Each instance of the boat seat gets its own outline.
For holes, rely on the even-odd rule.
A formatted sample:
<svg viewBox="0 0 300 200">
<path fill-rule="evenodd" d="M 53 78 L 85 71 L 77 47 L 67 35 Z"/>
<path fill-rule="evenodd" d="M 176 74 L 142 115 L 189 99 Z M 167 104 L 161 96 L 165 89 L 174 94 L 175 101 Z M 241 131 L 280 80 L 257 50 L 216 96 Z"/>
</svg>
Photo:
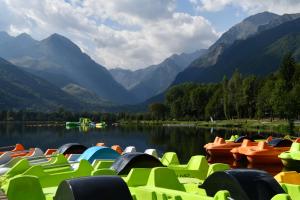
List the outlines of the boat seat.
<svg viewBox="0 0 300 200">
<path fill-rule="evenodd" d="M 150 168 L 133 168 L 129 173 L 124 179 L 128 186 L 131 187 L 142 186 L 146 185 L 150 174 L 151 170 Z"/>
<path fill-rule="evenodd" d="M 71 161 L 75 161 L 82 155 L 80 154 L 69 154 L 68 157 L 68 159 L 66 160 Z"/>
<path fill-rule="evenodd" d="M 96 159 L 95 161 L 94 159 L 93 165 L 92 163 L 93 168 L 97 170 L 97 169 L 110 168 L 114 162 L 114 160 L 100 160 Z"/>
<path fill-rule="evenodd" d="M 206 171 L 208 170 L 208 163 L 205 157 L 206 156 L 202 156 L 198 155 L 199 156 L 192 156 L 187 165 L 187 169 L 192 170 L 200 170 L 198 169 L 204 170 L 204 168 L 207 168 Z"/>
<path fill-rule="evenodd" d="M 188 164 L 182 165 L 170 165 L 167 167 L 174 170 L 177 176 L 182 177 L 188 177 L 197 178 L 201 180 L 204 180 L 206 177 L 208 173 L 208 170 L 209 166 L 207 161 L 205 157 L 200 155 L 196 155 L 198 156 L 192 156 L 189 161 Z"/>
<path fill-rule="evenodd" d="M 209 197 L 206 194 L 205 190 L 199 188 L 194 184 L 192 190 L 188 191 L 185 186 L 180 183 L 176 175 L 173 170 L 163 167 L 158 167 L 152 169 L 150 173 L 148 181 L 146 186 L 137 187 L 132 190 L 136 196 L 145 197 L 146 194 L 147 199 L 158 199 L 167 200 L 172 199 L 176 200 L 185 199 L 194 200 L 205 199 L 209 200 L 216 199 L 227 199 L 229 193 L 225 191 L 219 191 L 215 196 L 215 198 Z"/>
<path fill-rule="evenodd" d="M 21 157 L 17 157 L 10 160 L 10 161 L 2 165 L 0 165 L 0 167 L 6 167 L 11 168 L 12 167 L 21 160 L 24 158 Z"/>
<path fill-rule="evenodd" d="M 44 152 L 39 148 L 34 148 L 34 150 L 31 155 L 27 156 L 29 157 L 32 158 L 30 157 L 35 157 L 44 156 Z"/>
<path fill-rule="evenodd" d="M 16 177 L 11 179 L 8 184 L 7 195 L 9 200 L 19 200 L 23 199 L 40 200 L 45 200 L 45 197 L 43 193 L 41 185 L 38 178 L 34 176 L 19 176 L 21 177 Z"/>
<path fill-rule="evenodd" d="M 108 169 L 97 169 L 99 170 L 95 170 L 90 174 L 93 176 L 110 175 L 117 175 L 117 174 L 114 170 Z"/>
<path fill-rule="evenodd" d="M 274 177 L 279 183 L 284 183 L 300 185 L 300 174 L 298 172 L 294 171 L 289 171 L 287 172 L 281 172 Z"/>
<path fill-rule="evenodd" d="M 162 164 L 166 166 L 173 165 L 178 165 L 180 164 L 176 153 L 174 152 L 166 152 L 163 156 L 161 160 Z"/>
<path fill-rule="evenodd" d="M 221 163 L 213 163 L 215 164 L 210 164 L 208 170 L 207 174 L 206 178 L 207 177 L 215 172 L 219 171 L 223 171 L 231 169 L 229 168 L 231 167 L 227 164 Z"/>
<path fill-rule="evenodd" d="M 147 186 L 158 187 L 168 189 L 181 191 L 185 191 L 184 187 L 179 181 L 174 171 L 170 169 L 163 167 L 156 167 L 158 168 L 153 168 L 150 173 L 149 178 L 147 184 Z"/>
<path fill-rule="evenodd" d="M 79 164 L 79 165 L 78 169 L 74 170 L 70 170 L 62 172 L 50 174 L 43 171 L 43 175 L 38 177 L 43 188 L 46 187 L 51 187 L 56 186 L 62 181 L 67 179 L 80 177 L 85 176 L 90 176 L 93 170 L 92 166 L 90 164 L 87 160 L 81 160 Z"/>
<path fill-rule="evenodd" d="M 300 189 L 300 185 L 292 184 L 285 183 L 281 183 L 281 186 L 287 194 L 289 194 L 292 200 L 297 200 L 299 199 Z"/>
<path fill-rule="evenodd" d="M 20 160 L 11 168 L 5 173 L 5 176 L 9 178 L 10 177 L 12 177 L 16 175 L 24 172 L 28 169 L 30 168 L 30 164 L 28 160 L 26 159 L 22 159 Z"/>
<path fill-rule="evenodd" d="M 12 159 L 11 155 L 14 153 L 11 152 L 6 152 L 1 155 L 0 156 L 0 165 L 3 165 L 7 163 Z"/>
</svg>

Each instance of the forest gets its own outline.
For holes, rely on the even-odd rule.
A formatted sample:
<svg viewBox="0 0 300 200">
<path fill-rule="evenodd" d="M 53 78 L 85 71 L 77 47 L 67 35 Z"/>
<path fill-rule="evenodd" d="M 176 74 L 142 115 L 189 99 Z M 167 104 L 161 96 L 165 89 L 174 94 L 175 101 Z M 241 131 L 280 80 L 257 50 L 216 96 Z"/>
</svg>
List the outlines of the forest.
<svg viewBox="0 0 300 200">
<path fill-rule="evenodd" d="M 55 112 L 50 113 L 44 112 L 37 112 L 25 110 L 5 110 L 0 112 L 0 121 L 63 121 L 77 120 L 82 116 L 91 118 L 94 121 L 102 121 L 110 122 L 138 120 L 187 120 L 192 121 L 201 120 L 248 119 L 260 119 L 264 118 L 275 119 L 285 119 L 291 122 L 300 118 L 300 64 L 295 61 L 291 54 L 287 54 L 281 62 L 277 71 L 265 77 L 261 77 L 252 75 L 244 76 L 236 69 L 231 78 L 224 77 L 222 82 L 206 84 L 186 83 L 174 86 L 168 89 L 165 95 L 165 101 L 162 103 L 154 103 L 150 104 L 147 112 L 134 113 L 130 112 L 105 113 L 101 112 L 71 112 L 62 108 Z"/>
<path fill-rule="evenodd" d="M 299 119 L 300 111 L 300 64 L 297 64 L 291 54 L 287 54 L 283 59 L 277 71 L 265 77 L 260 77 L 252 75 L 244 76 L 236 69 L 230 79 L 224 77 L 221 83 L 202 84 L 186 83 L 172 87 L 167 91 L 164 104 L 154 103 L 149 106 L 149 110 L 153 117 L 157 119 L 192 120 L 227 119 L 256 118 L 268 118 L 272 119 L 277 118 L 291 120 Z"/>
</svg>

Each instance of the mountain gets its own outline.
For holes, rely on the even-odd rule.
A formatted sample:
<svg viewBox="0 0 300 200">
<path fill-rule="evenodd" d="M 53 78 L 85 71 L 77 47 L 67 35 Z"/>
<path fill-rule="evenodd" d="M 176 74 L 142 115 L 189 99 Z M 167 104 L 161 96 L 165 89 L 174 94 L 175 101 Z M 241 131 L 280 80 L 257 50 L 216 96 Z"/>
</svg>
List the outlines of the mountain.
<svg viewBox="0 0 300 200">
<path fill-rule="evenodd" d="M 58 34 L 54 34 L 45 39 L 40 41 L 36 41 L 26 34 L 22 34 L 16 37 L 7 36 L 1 37 L 2 33 L 0 36 L 0 56 L 19 66 L 23 66 L 25 70 L 50 82 L 61 88 L 63 88 L 70 84 L 75 84 L 83 88 L 96 95 L 103 100 L 121 104 L 134 103 L 135 99 L 127 90 L 114 80 L 110 73 L 102 66 L 93 61 L 87 54 L 83 53 L 77 45 L 67 38 Z"/>
<path fill-rule="evenodd" d="M 204 50 L 199 50 L 192 53 L 183 53 L 179 55 L 175 54 L 170 57 L 166 59 L 160 64 L 150 66 L 146 68 L 134 71 L 121 69 L 113 69 L 109 71 L 115 79 L 117 81 L 130 91 L 137 97 L 138 97 L 140 102 L 158 94 L 167 89 L 179 72 L 185 69 L 192 61 L 200 56 L 205 54 L 206 50 L 202 49 Z"/>
<path fill-rule="evenodd" d="M 180 84 L 178 83 L 193 81 L 201 82 L 204 81 L 198 78 L 203 76 L 198 73 L 203 73 L 203 71 L 210 71 L 213 69 L 200 69 L 203 68 L 208 68 L 213 67 L 222 63 L 228 63 L 223 60 L 220 62 L 220 58 L 225 59 L 223 55 L 227 55 L 229 51 L 228 49 L 233 49 L 232 47 L 236 45 L 236 43 L 240 43 L 264 32 L 270 30 L 290 21 L 294 20 L 300 17 L 299 14 L 286 14 L 282 16 L 267 12 L 263 12 L 249 17 L 244 20 L 240 23 L 236 25 L 231 28 L 220 37 L 219 40 L 210 47 L 207 54 L 197 59 L 188 66 L 183 72 L 179 73 L 175 80 L 172 84 Z M 208 76 L 204 78 L 206 83 L 207 82 L 219 80 L 219 78 Z M 228 72 L 231 71 L 224 66 L 220 72 L 225 74 L 232 75 Z M 235 63 L 230 63 L 234 68 L 238 68 L 242 67 L 240 62 Z M 268 72 L 272 72 L 270 70 L 265 70 L 265 72 L 261 72 L 264 70 L 260 70 L 255 73 L 258 74 L 264 74 L 268 71 Z M 258 45 L 258 42 L 252 40 L 253 44 L 250 45 L 252 46 Z M 254 62 L 256 58 L 251 55 L 247 55 L 253 59 L 250 63 Z M 241 55 L 238 51 L 236 56 Z M 276 59 L 270 58 L 270 61 Z M 269 32 L 270 36 L 273 34 Z M 249 47 L 243 47 L 247 49 Z M 226 66 L 229 68 L 232 66 Z M 265 52 L 262 53 L 265 55 Z M 275 62 L 273 61 L 271 64 Z"/>
<path fill-rule="evenodd" d="M 75 84 L 69 84 L 64 87 L 61 89 L 65 92 L 79 100 L 79 101 L 95 108 L 102 109 L 104 108 L 102 107 L 110 107 L 114 105 L 107 101 L 105 101 L 98 96 L 94 93 L 93 93 L 88 90 L 87 89 Z"/>
<path fill-rule="evenodd" d="M 2 110 L 9 109 L 7 110 L 16 109 L 28 109 L 32 110 L 45 111 L 54 111 L 61 107 L 72 110 L 77 110 L 82 108 L 80 103 L 71 96 L 64 92 L 59 88 L 48 82 L 38 77 L 26 72 L 22 70 L 18 67 L 1 58 L 0 59 L 0 106 Z"/>
<path fill-rule="evenodd" d="M 233 43 L 231 46 L 227 47 L 219 57 L 216 63 L 209 67 L 204 68 L 194 67 L 190 67 L 178 75 L 174 83 L 176 84 L 188 81 L 201 82 L 214 82 L 221 81 L 225 74 L 229 78 L 237 67 L 241 73 L 245 75 L 252 74 L 261 75 L 265 75 L 276 70 L 277 69 L 282 58 L 287 53 L 292 52 L 294 57 L 298 62 L 300 59 L 300 18 L 286 22 L 275 27 L 258 33 L 244 40 L 239 40 Z"/>
<path fill-rule="evenodd" d="M 294 20 L 300 17 L 300 13 L 297 13 L 293 14 L 285 14 L 281 16 L 275 18 L 271 20 L 268 24 L 260 26 L 259 28 L 258 26 L 258 32 L 260 32 L 268 29 L 273 28 L 277 26 L 286 22 Z"/>
<path fill-rule="evenodd" d="M 198 58 L 193 61 L 189 67 L 208 67 L 216 63 L 220 54 L 221 55 L 225 48 L 231 45 L 237 40 L 242 40 L 247 38 L 252 35 L 256 34 L 258 31 L 260 26 L 265 25 L 276 19 L 280 17 L 280 15 L 268 12 L 262 12 L 264 13 L 259 13 L 251 16 L 245 19 L 241 22 L 237 24 L 232 27 L 227 31 L 208 49 L 208 53 L 204 56 Z"/>
</svg>

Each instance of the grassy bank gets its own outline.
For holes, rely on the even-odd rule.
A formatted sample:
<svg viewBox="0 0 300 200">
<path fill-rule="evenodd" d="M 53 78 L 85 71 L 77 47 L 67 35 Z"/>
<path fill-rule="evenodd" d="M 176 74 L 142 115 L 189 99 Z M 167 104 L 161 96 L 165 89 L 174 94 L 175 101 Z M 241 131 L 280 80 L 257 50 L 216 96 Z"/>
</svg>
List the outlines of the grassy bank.
<svg viewBox="0 0 300 200">
<path fill-rule="evenodd" d="M 65 126 L 65 122 L 59 121 L 0 121 L 0 126 L 1 124 L 5 125 L 9 125 L 12 124 L 10 125 L 20 124 L 25 126 L 34 127 L 43 127 L 47 126 L 52 127 L 58 127 Z"/>
<path fill-rule="evenodd" d="M 223 128 L 246 129 L 257 131 L 255 130 L 271 132 L 290 133 L 290 129 L 289 126 L 288 121 L 284 120 L 276 120 L 264 119 L 260 120 L 248 119 L 235 119 L 233 120 L 218 120 L 213 122 L 209 121 L 164 121 L 160 120 L 154 121 L 153 120 L 149 121 L 120 121 L 120 125 L 143 125 L 152 126 L 156 125 L 165 126 L 174 126 L 195 127 L 206 127 Z M 300 121 L 295 121 L 293 132 L 300 132 Z"/>
</svg>

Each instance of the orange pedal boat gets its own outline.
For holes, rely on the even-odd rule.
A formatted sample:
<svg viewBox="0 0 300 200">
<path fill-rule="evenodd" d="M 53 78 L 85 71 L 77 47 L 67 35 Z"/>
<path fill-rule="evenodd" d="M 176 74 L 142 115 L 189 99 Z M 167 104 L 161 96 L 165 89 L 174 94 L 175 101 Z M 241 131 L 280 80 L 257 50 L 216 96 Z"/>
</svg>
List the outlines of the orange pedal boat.
<svg viewBox="0 0 300 200">
<path fill-rule="evenodd" d="M 206 151 L 210 156 L 215 157 L 232 156 L 231 152 L 230 152 L 232 148 L 239 147 L 241 144 L 241 142 L 235 142 L 238 140 L 232 141 L 225 141 L 225 139 L 220 137 L 215 137 L 215 138 L 214 142 L 206 144 L 204 147 Z"/>
<path fill-rule="evenodd" d="M 239 149 L 239 153 L 244 155 L 246 156 L 249 163 L 258 164 L 263 164 L 261 163 L 270 164 L 277 164 L 281 163 L 281 161 L 279 157 L 278 159 L 278 155 L 290 149 L 292 142 L 291 140 L 283 139 L 279 139 L 277 138 L 272 140 L 268 143 L 263 141 L 257 142 L 259 143 L 255 146 L 246 146 L 243 148 Z"/>
<path fill-rule="evenodd" d="M 259 143 L 258 142 L 249 140 L 250 139 L 244 139 L 241 145 L 241 146 L 233 148 L 230 152 L 231 152 L 233 156 L 236 161 L 241 161 L 246 159 L 246 155 L 245 157 L 244 152 L 250 147 L 255 146 Z M 269 136 L 266 140 L 265 142 L 268 143 L 273 139 L 272 136 Z"/>
<path fill-rule="evenodd" d="M 15 152 L 24 151 L 25 149 L 23 145 L 21 144 L 17 144 L 13 146 L 1 147 L 0 148 L 0 155 L 4 154 L 6 152 Z"/>
</svg>

